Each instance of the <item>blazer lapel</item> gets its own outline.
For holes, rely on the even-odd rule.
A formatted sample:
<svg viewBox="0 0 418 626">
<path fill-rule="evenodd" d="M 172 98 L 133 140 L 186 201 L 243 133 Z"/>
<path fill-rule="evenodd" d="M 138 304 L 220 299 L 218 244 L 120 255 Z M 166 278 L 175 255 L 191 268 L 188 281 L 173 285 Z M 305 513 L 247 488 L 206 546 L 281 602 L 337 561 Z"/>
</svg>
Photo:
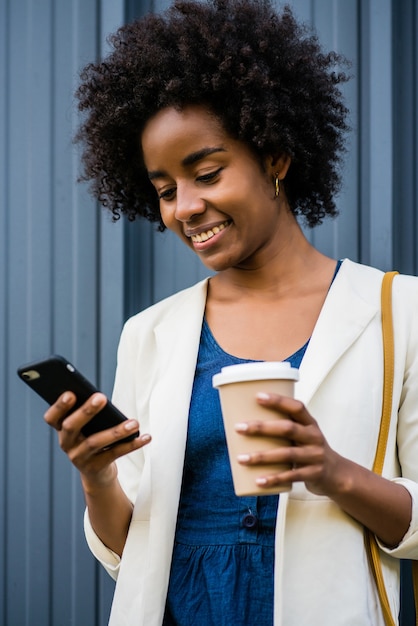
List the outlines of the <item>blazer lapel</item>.
<svg viewBox="0 0 418 626">
<path fill-rule="evenodd" d="M 378 306 L 367 298 L 369 284 L 363 279 L 363 285 L 357 285 L 356 280 L 361 280 L 361 275 L 357 277 L 352 275 L 353 262 L 345 259 L 328 293 L 301 365 L 300 372 L 300 381 L 296 384 L 295 393 L 296 397 L 305 403 L 308 403 L 336 362 L 355 341 L 379 311 Z"/>
<path fill-rule="evenodd" d="M 204 280 L 190 290 L 178 304 L 170 309 L 170 313 L 154 330 L 157 349 L 157 359 L 156 382 L 150 398 L 150 431 L 153 435 L 153 445 L 152 458 L 153 478 L 160 484 L 171 483 L 174 498 L 178 498 L 175 486 L 179 489 L 184 458 L 190 400 L 193 383 L 207 292 L 207 280 Z"/>
</svg>

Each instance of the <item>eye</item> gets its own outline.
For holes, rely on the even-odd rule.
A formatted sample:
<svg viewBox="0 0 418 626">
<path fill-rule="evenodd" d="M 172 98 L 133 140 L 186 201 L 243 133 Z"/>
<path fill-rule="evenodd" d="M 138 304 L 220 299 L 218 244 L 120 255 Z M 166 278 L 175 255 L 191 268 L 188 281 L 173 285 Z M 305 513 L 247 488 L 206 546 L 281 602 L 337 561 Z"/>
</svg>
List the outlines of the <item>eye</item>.
<svg viewBox="0 0 418 626">
<path fill-rule="evenodd" d="M 223 167 L 221 167 L 216 170 L 199 176 L 195 179 L 199 182 L 208 183 L 214 182 L 219 175 L 223 169 Z"/>
<path fill-rule="evenodd" d="M 176 188 L 170 188 L 158 193 L 158 196 L 160 200 L 170 201 L 170 200 L 174 199 Z"/>
</svg>

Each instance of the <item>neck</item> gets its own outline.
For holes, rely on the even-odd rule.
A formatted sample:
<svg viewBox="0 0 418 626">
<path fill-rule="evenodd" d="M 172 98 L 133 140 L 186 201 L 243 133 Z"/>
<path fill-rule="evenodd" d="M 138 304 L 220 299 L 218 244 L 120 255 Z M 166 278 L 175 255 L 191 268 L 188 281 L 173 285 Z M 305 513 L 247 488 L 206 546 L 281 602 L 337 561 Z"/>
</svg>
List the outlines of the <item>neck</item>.
<svg viewBox="0 0 418 626">
<path fill-rule="evenodd" d="M 294 289 L 300 290 L 304 284 L 309 285 L 314 276 L 319 279 L 323 273 L 327 275 L 335 265 L 335 261 L 324 255 L 317 250 L 308 242 L 296 220 L 292 218 L 293 225 L 283 230 L 287 235 L 284 241 L 274 241 L 271 249 L 264 251 L 257 259 L 247 266 L 230 268 L 220 273 L 210 281 L 221 289 L 229 290 L 231 297 L 235 297 L 234 290 L 238 291 L 241 295 L 245 292 L 259 296 L 263 294 L 273 296 L 283 295 L 290 292 Z"/>
</svg>

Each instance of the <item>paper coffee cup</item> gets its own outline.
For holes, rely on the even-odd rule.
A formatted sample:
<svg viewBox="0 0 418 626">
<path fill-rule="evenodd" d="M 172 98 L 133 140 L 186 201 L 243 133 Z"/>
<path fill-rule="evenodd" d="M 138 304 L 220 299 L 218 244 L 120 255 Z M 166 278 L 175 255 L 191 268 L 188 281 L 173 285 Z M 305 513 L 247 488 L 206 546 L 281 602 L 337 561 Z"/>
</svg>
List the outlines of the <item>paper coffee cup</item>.
<svg viewBox="0 0 418 626">
<path fill-rule="evenodd" d="M 289 440 L 260 436 L 248 436 L 238 433 L 235 429 L 236 423 L 257 420 L 267 421 L 274 419 L 281 419 L 281 415 L 277 411 L 259 405 L 255 397 L 258 392 L 276 393 L 286 396 L 294 397 L 294 384 L 299 378 L 298 370 L 294 368 L 287 362 L 256 362 L 234 365 L 222 368 L 220 373 L 213 376 L 213 386 L 219 390 L 223 418 L 235 492 L 237 496 L 252 495 L 263 495 L 283 492 L 291 490 L 291 483 L 283 485 L 265 488 L 258 486 L 255 481 L 261 476 L 289 469 L 289 465 L 278 465 L 278 464 L 250 466 L 240 464 L 237 459 L 238 455 L 270 450 L 282 445 L 289 446 Z"/>
</svg>

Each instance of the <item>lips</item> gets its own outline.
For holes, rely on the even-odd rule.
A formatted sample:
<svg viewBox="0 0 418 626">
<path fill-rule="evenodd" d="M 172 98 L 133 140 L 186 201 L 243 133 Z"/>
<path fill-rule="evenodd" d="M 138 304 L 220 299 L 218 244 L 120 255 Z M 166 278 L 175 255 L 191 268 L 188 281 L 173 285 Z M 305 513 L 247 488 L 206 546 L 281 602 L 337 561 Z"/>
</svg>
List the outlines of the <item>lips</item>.
<svg viewBox="0 0 418 626">
<path fill-rule="evenodd" d="M 201 233 L 191 235 L 191 240 L 192 238 L 193 243 L 200 243 L 205 242 L 210 239 L 223 230 L 231 223 L 229 219 L 227 221 L 215 226 L 209 230 L 200 232 Z"/>
</svg>

